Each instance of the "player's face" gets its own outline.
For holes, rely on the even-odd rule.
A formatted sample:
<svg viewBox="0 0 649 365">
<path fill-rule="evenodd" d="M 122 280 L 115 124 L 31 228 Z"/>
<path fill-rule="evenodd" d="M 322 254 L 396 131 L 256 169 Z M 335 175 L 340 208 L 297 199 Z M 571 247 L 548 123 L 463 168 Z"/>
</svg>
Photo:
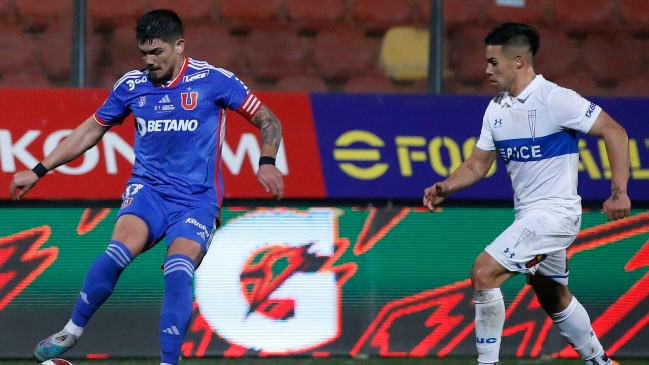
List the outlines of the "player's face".
<svg viewBox="0 0 649 365">
<path fill-rule="evenodd" d="M 498 45 L 488 45 L 486 48 L 486 53 L 487 65 L 486 72 L 489 76 L 490 83 L 500 92 L 507 91 L 512 87 L 516 75 L 515 60 L 502 53 L 502 46 Z"/>
<path fill-rule="evenodd" d="M 172 79 L 179 73 L 182 66 L 183 58 L 182 53 L 184 46 L 184 39 L 177 40 L 173 43 L 167 43 L 159 39 L 153 41 L 138 45 L 143 60 L 149 72 L 149 79 L 154 82 L 159 83 L 163 83 Z"/>
</svg>

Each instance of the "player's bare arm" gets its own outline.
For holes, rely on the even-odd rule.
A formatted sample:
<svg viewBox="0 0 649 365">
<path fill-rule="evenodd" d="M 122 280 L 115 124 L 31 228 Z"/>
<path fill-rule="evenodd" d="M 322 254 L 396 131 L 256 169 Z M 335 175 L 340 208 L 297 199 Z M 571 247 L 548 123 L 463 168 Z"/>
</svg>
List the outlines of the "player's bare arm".
<svg viewBox="0 0 649 365">
<path fill-rule="evenodd" d="M 53 170 L 57 167 L 73 160 L 98 143 L 109 128 L 99 125 L 92 116 L 75 128 L 71 134 L 62 141 L 57 146 L 49 155 L 45 157 L 41 163 L 47 171 Z M 34 186 L 40 179 L 33 170 L 29 169 L 15 173 L 10 185 L 10 193 L 13 200 L 18 200 Z"/>
<path fill-rule="evenodd" d="M 624 128 L 620 125 L 609 115 L 606 112 L 602 111 L 588 133 L 591 135 L 603 138 L 605 142 L 607 153 L 611 168 L 611 195 L 604 203 L 604 210 L 609 220 L 615 220 L 622 219 L 628 216 L 631 208 L 631 203 L 627 193 L 627 185 L 629 177 L 629 169 L 630 165 L 629 158 L 628 136 Z"/>
<path fill-rule="evenodd" d="M 250 120 L 251 123 L 260 129 L 262 145 L 261 152 L 261 156 L 271 157 L 274 161 L 278 151 L 282 136 L 282 126 L 279 120 L 265 104 L 260 109 Z M 271 193 L 280 200 L 283 196 L 284 184 L 283 177 L 281 173 L 274 164 L 260 164 L 257 176 L 259 182 L 267 192 L 273 192 Z"/>
<path fill-rule="evenodd" d="M 429 211 L 434 212 L 434 208 L 438 205 L 449 195 L 472 185 L 482 179 L 487 173 L 494 161 L 497 155 L 497 151 L 486 151 L 479 148 L 475 147 L 470 157 L 459 166 L 448 178 L 425 189 L 423 201 L 423 205 L 427 207 Z"/>
</svg>

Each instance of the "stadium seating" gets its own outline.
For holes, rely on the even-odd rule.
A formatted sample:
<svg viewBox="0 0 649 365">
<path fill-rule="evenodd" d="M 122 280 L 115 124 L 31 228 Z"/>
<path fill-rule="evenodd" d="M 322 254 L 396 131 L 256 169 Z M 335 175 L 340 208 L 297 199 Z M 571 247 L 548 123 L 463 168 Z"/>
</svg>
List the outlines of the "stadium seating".
<svg viewBox="0 0 649 365">
<path fill-rule="evenodd" d="M 256 0 L 238 0 L 234 1 L 228 0 L 217 0 L 218 8 L 224 25 L 232 31 L 236 33 L 248 33 L 255 27 L 273 25 L 277 24 L 279 19 L 279 2 L 275 0 L 260 1 Z"/>
<path fill-rule="evenodd" d="M 46 88 L 50 87 L 50 82 L 45 76 L 41 74 L 40 70 L 35 68 L 35 69 L 21 71 L 16 73 L 12 73 L 2 74 L 0 81 L 0 88 Z"/>
<path fill-rule="evenodd" d="M 644 73 L 634 74 L 634 75 L 624 78 L 612 91 L 610 95 L 614 96 L 627 97 L 649 97 L 649 73 Z"/>
<path fill-rule="evenodd" d="M 276 84 L 277 83 L 271 82 L 258 82 L 253 75 L 248 73 L 242 72 L 236 74 L 236 77 L 240 79 L 252 92 L 265 91 L 273 90 Z"/>
<path fill-rule="evenodd" d="M 5 25 L 0 27 L 0 48 L 4 57 L 0 57 L 0 74 L 13 73 L 19 72 L 28 69 L 36 68 L 34 57 L 33 59 L 32 54 L 33 42 L 31 38 L 15 25 Z M 9 58 L 4 55 L 11 55 Z"/>
<path fill-rule="evenodd" d="M 643 0 L 620 0 L 620 10 L 622 22 L 630 28 L 632 32 L 646 36 L 649 35 L 649 1 Z"/>
<path fill-rule="evenodd" d="M 493 23 L 498 24 L 510 21 L 515 18 L 517 22 L 522 22 L 532 24 L 541 24 L 546 21 L 545 14 L 545 9 L 547 0 L 525 0 L 525 7 L 500 6 L 494 1 L 487 2 L 487 12 L 489 21 Z"/>
<path fill-rule="evenodd" d="M 274 89 L 275 91 L 292 92 L 327 92 L 328 90 L 326 84 L 320 77 L 313 75 L 297 75 L 295 76 L 288 76 L 280 79 Z"/>
<path fill-rule="evenodd" d="M 288 26 L 276 25 L 277 26 L 259 27 L 255 28 L 251 31 L 245 48 L 246 62 L 254 76 L 260 79 L 278 79 L 288 75 L 303 74 L 308 72 L 309 68 L 306 59 L 306 55 L 309 46 L 307 40 L 298 36 L 296 32 Z"/>
<path fill-rule="evenodd" d="M 486 73 L 486 66 L 484 38 L 491 29 L 479 26 L 468 26 L 449 34 L 448 43 L 448 58 L 450 67 L 454 70 L 459 80 L 465 83 L 480 83 L 487 79 Z"/>
<path fill-rule="evenodd" d="M 316 33 L 323 28 L 332 26 L 343 22 L 344 3 L 343 0 L 288 0 L 288 16 L 291 23 L 299 32 L 308 33 Z"/>
<path fill-rule="evenodd" d="M 116 80 L 122 76 L 127 72 L 133 70 L 146 68 L 138 50 L 133 27 L 124 27 L 116 28 L 113 32 L 108 48 L 110 64 L 107 66 Z"/>
<path fill-rule="evenodd" d="M 185 27 L 184 31 L 185 35 L 185 54 L 190 57 L 205 61 L 217 67 L 226 69 L 235 72 L 239 71 L 243 68 L 238 63 L 239 48 L 236 40 L 229 36 L 228 30 L 224 27 L 209 25 L 193 25 Z"/>
<path fill-rule="evenodd" d="M 584 71 L 575 71 L 577 72 L 572 72 L 559 76 L 555 79 L 549 80 L 556 83 L 560 86 L 568 88 L 573 90 L 585 97 L 598 96 L 604 96 L 609 95 L 610 91 L 602 87 L 596 82 Z"/>
<path fill-rule="evenodd" d="M 56 25 L 49 28 L 43 35 L 41 41 L 41 63 L 46 76 L 53 80 L 70 80 L 72 61 L 72 27 Z"/>
<path fill-rule="evenodd" d="M 395 26 L 406 25 L 411 21 L 411 10 L 409 1 L 405 0 L 357 0 L 353 9 L 353 20 L 363 28 L 368 34 L 382 34 L 390 28 Z"/>
<path fill-rule="evenodd" d="M 365 37 L 364 32 L 356 28 L 349 26 L 345 26 L 328 29 L 324 29 L 316 36 L 314 48 L 315 62 L 318 72 L 325 80 L 334 81 L 344 81 L 351 77 L 364 73 L 378 72 L 377 65 L 380 44 Z"/>
<path fill-rule="evenodd" d="M 634 39 L 630 34 L 620 32 L 616 33 L 608 32 L 602 32 L 600 33 L 590 33 L 585 41 L 583 51 L 583 55 L 592 78 L 597 82 L 601 84 L 612 84 L 620 82 L 622 78 L 630 76 L 639 70 L 642 65 L 644 60 L 637 51 L 643 48 L 638 40 Z"/>
<path fill-rule="evenodd" d="M 178 12 L 185 24 L 186 54 L 234 72 L 255 90 L 365 92 L 370 84 L 383 92 L 426 92 L 428 42 L 412 35 L 427 33 L 430 19 L 431 0 L 194 0 L 182 3 L 172 0 L 137 0 L 120 2 L 118 7 L 106 0 L 87 0 L 87 86 L 108 87 L 126 71 L 143 67 L 134 40 L 133 27 L 142 12 L 157 8 L 171 8 Z M 649 60 L 649 0 L 525 0 L 525 7 L 502 7 L 493 0 L 443 0 L 445 89 L 447 93 L 494 94 L 493 87 L 486 82 L 483 38 L 494 25 L 507 21 L 527 22 L 536 26 L 541 34 L 541 48 L 534 62 L 535 70 L 550 80 L 575 88 L 586 95 L 645 95 L 641 81 L 649 71 L 645 65 Z M 0 45 L 8 56 L 0 60 L 0 76 L 12 75 L 3 83 L 19 84 L 25 75 L 35 74 L 42 86 L 44 76 L 51 87 L 68 86 L 71 76 L 73 0 L 0 0 Z M 402 25 L 412 30 L 410 37 L 393 38 Z"/>
<path fill-rule="evenodd" d="M 344 91 L 350 93 L 394 93 L 397 89 L 391 80 L 384 76 L 376 75 L 365 75 L 350 78 L 345 85 Z"/>
<path fill-rule="evenodd" d="M 104 32 L 110 32 L 113 28 L 120 27 L 131 27 L 131 30 L 136 24 L 137 20 L 145 9 L 139 0 L 123 1 L 117 5 L 113 2 L 104 0 L 87 0 L 87 19 L 89 23 L 95 31 Z"/>
<path fill-rule="evenodd" d="M 13 0 L 0 0 L 0 24 L 9 25 L 16 25 L 16 15 L 15 4 Z"/>
<path fill-rule="evenodd" d="M 204 25 L 208 24 L 217 17 L 216 10 L 216 4 L 211 0 L 193 0 L 180 2 L 176 0 L 144 0 L 142 6 L 142 11 L 147 11 L 155 9 L 170 9 L 176 12 L 182 20 L 184 26 L 199 25 Z"/>
<path fill-rule="evenodd" d="M 120 77 L 116 77 L 110 69 L 98 69 L 87 77 L 87 83 L 88 87 L 108 89 L 112 88 Z"/>
<path fill-rule="evenodd" d="M 402 81 L 423 79 L 427 77 L 428 71 L 429 46 L 430 40 L 429 32 L 425 29 L 419 29 L 412 27 L 394 27 L 388 31 L 385 35 L 381 46 L 379 64 L 386 75 L 395 80 Z"/>
<path fill-rule="evenodd" d="M 559 1 L 554 1 L 552 7 L 552 16 L 554 25 L 567 32 L 577 34 L 582 34 L 594 31 L 605 31 L 610 29 L 612 25 L 611 21 L 612 7 L 615 0 L 566 1 L 563 0 Z"/>
<path fill-rule="evenodd" d="M 27 31 L 41 31 L 53 25 L 60 24 L 71 24 L 73 19 L 74 9 L 74 2 L 69 0 L 50 0 L 46 1 L 40 0 L 16 0 L 16 5 L 18 17 L 18 22 L 23 29 Z"/>
<path fill-rule="evenodd" d="M 485 6 L 486 0 L 445 0 L 442 2 L 443 6 L 443 20 L 446 30 L 451 30 L 476 22 L 484 14 L 483 9 Z M 431 15 L 431 0 L 419 0 L 418 3 L 419 7 L 418 10 L 421 20 L 423 20 L 423 26 L 427 26 L 429 23 Z"/>
<path fill-rule="evenodd" d="M 539 28 L 541 43 L 540 49 L 534 59 L 534 68 L 537 73 L 542 73 L 547 79 L 552 79 L 571 71 L 576 67 L 576 63 L 579 55 L 578 44 L 574 39 L 569 39 L 565 32 L 546 27 L 547 28 Z"/>
</svg>

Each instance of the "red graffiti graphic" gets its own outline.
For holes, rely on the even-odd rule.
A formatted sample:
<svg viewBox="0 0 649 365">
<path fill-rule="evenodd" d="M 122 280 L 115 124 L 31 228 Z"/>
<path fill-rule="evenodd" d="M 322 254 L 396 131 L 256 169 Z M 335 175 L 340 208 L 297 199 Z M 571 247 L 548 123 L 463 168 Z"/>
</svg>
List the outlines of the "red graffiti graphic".
<svg viewBox="0 0 649 365">
<path fill-rule="evenodd" d="M 6 237 L 0 238 L 0 311 L 15 297 L 43 272 L 48 267 L 56 260 L 58 253 L 58 247 L 51 247 L 44 249 L 39 249 L 50 238 L 51 230 L 49 226 L 41 226 Z"/>
<path fill-rule="evenodd" d="M 83 213 L 76 230 L 78 235 L 84 235 L 89 232 L 93 230 L 100 222 L 104 220 L 111 210 L 108 208 L 86 208 Z"/>
<path fill-rule="evenodd" d="M 378 352 L 382 356 L 444 356 L 470 348 L 474 348 L 473 318 L 462 313 L 473 313 L 471 283 L 467 280 L 440 288 L 427 291 L 388 303 L 383 308 L 352 349 L 351 355 Z M 541 353 L 552 353 L 559 357 L 576 357 L 574 350 L 568 346 L 559 351 L 548 348 L 547 337 L 554 324 L 542 309 L 530 287 L 526 285 L 509 306 L 506 313 L 506 324 L 503 331 L 503 338 L 508 337 L 517 344 L 516 356 L 538 357 Z M 593 328 L 603 342 L 612 343 L 606 351 L 611 355 L 649 324 L 649 314 L 639 309 L 649 307 L 649 273 L 644 276 L 600 316 L 593 321 Z M 582 231 L 568 252 L 568 256 L 641 234 L 649 231 L 649 211 L 621 221 L 608 223 Z M 649 266 L 649 241 L 625 266 L 627 271 Z M 606 337 L 610 330 L 617 326 L 623 329 L 624 336 L 610 339 Z M 398 346 L 400 351 L 392 350 Z"/>
<path fill-rule="evenodd" d="M 355 255 L 360 255 L 368 251 L 408 214 L 410 208 L 394 209 L 385 209 L 379 210 L 376 208 L 372 208 L 358 237 L 355 245 L 353 251 Z"/>
</svg>

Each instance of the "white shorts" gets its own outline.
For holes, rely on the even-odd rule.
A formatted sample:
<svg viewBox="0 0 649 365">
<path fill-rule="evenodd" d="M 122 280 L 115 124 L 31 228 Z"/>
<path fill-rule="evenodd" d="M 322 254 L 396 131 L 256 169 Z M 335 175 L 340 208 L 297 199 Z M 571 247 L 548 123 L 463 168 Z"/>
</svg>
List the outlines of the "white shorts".
<svg viewBox="0 0 649 365">
<path fill-rule="evenodd" d="M 572 213 L 552 211 L 541 209 L 532 209 L 518 215 L 513 223 L 490 244 L 484 250 L 509 271 L 533 275 L 538 273 L 563 285 L 567 285 L 569 273 L 567 259 L 566 250 L 576 238 L 581 226 L 581 215 Z"/>
</svg>

